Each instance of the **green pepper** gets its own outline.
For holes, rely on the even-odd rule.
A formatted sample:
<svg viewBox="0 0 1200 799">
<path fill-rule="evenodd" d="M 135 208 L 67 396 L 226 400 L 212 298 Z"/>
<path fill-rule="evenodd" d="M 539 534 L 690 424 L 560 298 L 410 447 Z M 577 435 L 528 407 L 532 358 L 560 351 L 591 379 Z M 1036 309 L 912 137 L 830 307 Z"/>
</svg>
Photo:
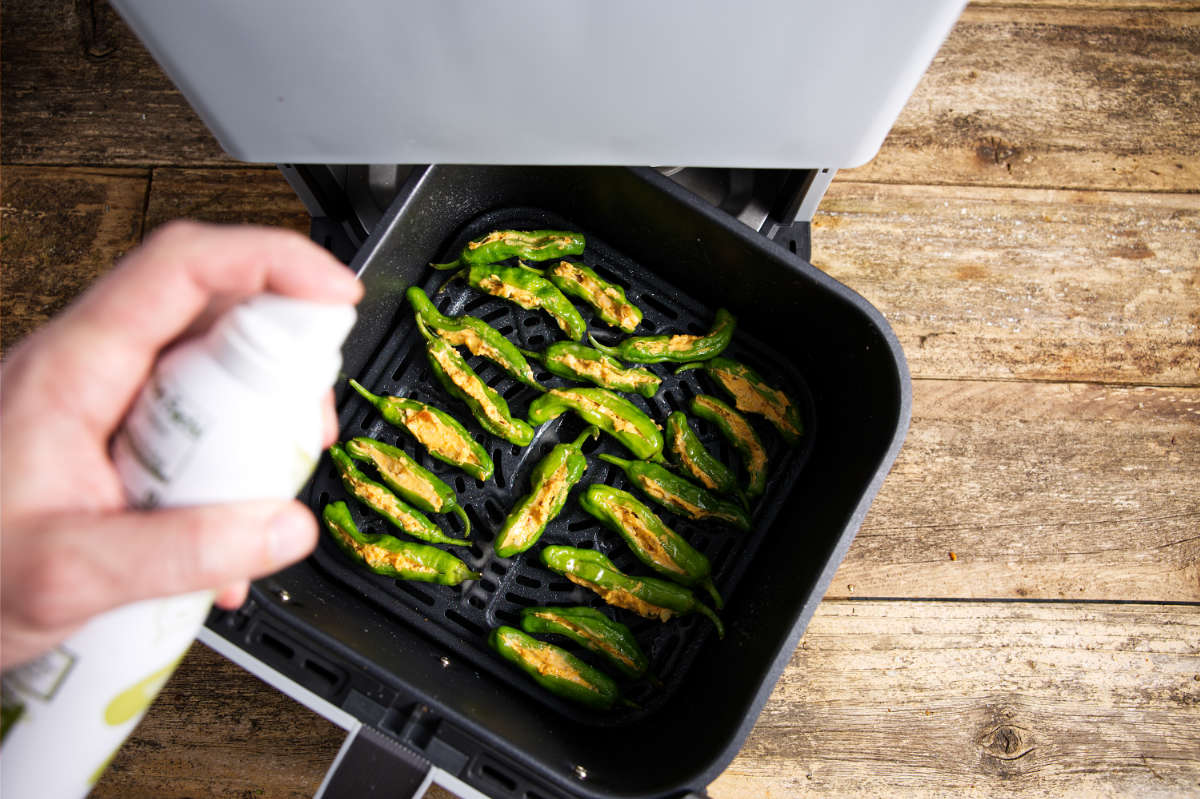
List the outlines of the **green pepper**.
<svg viewBox="0 0 1200 799">
<path fill-rule="evenodd" d="M 716 626 L 719 637 L 724 637 L 724 627 L 715 612 L 697 600 L 689 589 L 669 581 L 646 577 L 633 577 L 620 572 L 608 557 L 594 550 L 561 546 L 546 546 L 541 551 L 541 559 L 547 568 L 577 584 L 594 591 L 610 605 L 623 608 L 645 618 L 667 622 L 672 616 L 698 612 L 707 617 Z"/>
<path fill-rule="evenodd" d="M 727 358 L 717 357 L 705 362 L 686 364 L 676 369 L 676 375 L 690 369 L 701 368 L 721 386 L 733 399 L 738 410 L 748 413 L 754 413 L 762 416 L 775 427 L 788 444 L 794 444 L 804 432 L 798 408 L 783 391 L 770 386 L 750 367 Z"/>
<path fill-rule="evenodd" d="M 467 243 L 457 260 L 442 264 L 431 264 L 435 269 L 444 270 L 454 269 L 462 265 L 491 264 L 515 257 L 536 261 L 581 254 L 585 246 L 585 238 L 582 234 L 568 231 L 540 230 L 527 231 L 501 230 L 491 232 Z"/>
<path fill-rule="evenodd" d="M 360 532 L 354 523 L 346 503 L 340 501 L 325 506 L 322 516 L 327 528 L 341 548 L 353 559 L 364 564 L 374 573 L 406 580 L 428 582 L 452 586 L 467 580 L 479 579 L 482 575 L 473 571 L 457 557 L 436 547 L 404 541 L 385 534 L 369 534 Z"/>
<path fill-rule="evenodd" d="M 568 379 L 589 382 L 603 388 L 630 393 L 637 393 L 648 398 L 655 396 L 662 379 L 647 369 L 627 369 L 615 359 L 596 350 L 574 341 L 560 341 L 552 344 L 542 353 L 522 350 L 525 356 L 542 362 L 551 373 Z"/>
<path fill-rule="evenodd" d="M 404 430 L 425 447 L 434 458 L 461 469 L 478 480 L 485 481 L 493 475 L 494 465 L 486 450 L 470 436 L 466 428 L 449 414 L 435 407 L 413 399 L 395 396 L 383 397 L 371 393 L 355 380 L 349 379 L 350 385 L 376 408 L 387 422 Z"/>
<path fill-rule="evenodd" d="M 480 378 L 453 346 L 431 333 L 418 316 L 417 325 L 426 342 L 426 353 L 432 370 L 447 392 L 463 401 L 483 428 L 488 432 L 519 446 L 527 446 L 533 439 L 533 429 L 522 420 L 512 418 L 506 401 Z"/>
<path fill-rule="evenodd" d="M 685 414 L 679 410 L 668 415 L 666 431 L 667 450 L 680 468 L 710 490 L 733 495 L 745 505 L 745 500 L 735 475 L 728 467 L 707 450 L 688 422 Z"/>
<path fill-rule="evenodd" d="M 600 388 L 552 389 L 531 402 L 528 414 L 530 424 L 537 426 L 557 417 L 567 410 L 573 410 L 587 422 L 594 425 L 615 438 L 640 459 L 662 461 L 662 436 L 659 427 L 644 413 L 630 401 L 610 391 Z"/>
<path fill-rule="evenodd" d="M 750 530 L 750 517 L 741 507 L 718 497 L 707 490 L 675 474 L 661 465 L 644 461 L 632 461 L 601 453 L 599 459 L 620 467 L 639 490 L 656 503 L 682 516 L 695 520 L 710 518 L 725 522 L 743 531 Z"/>
<path fill-rule="evenodd" d="M 685 334 L 645 336 L 628 338 L 611 347 L 601 345 L 590 335 L 589 340 L 598 349 L 621 360 L 634 363 L 687 362 L 707 360 L 721 353 L 730 343 L 736 324 L 736 318 L 723 307 L 717 311 L 713 326 L 709 333 L 703 336 Z"/>
<path fill-rule="evenodd" d="M 610 709 L 620 698 L 620 692 L 614 680 L 560 647 L 538 640 L 515 628 L 500 625 L 489 634 L 489 645 L 503 657 L 523 670 L 539 685 L 554 694 L 590 707 L 602 710 Z"/>
<path fill-rule="evenodd" d="M 508 267 L 492 264 L 477 264 L 465 269 L 450 278 L 464 276 L 470 286 L 491 295 L 508 300 L 527 310 L 543 310 L 553 318 L 564 333 L 572 340 L 580 340 L 586 331 L 586 324 L 579 312 L 555 286 L 535 270 L 523 265 Z"/>
<path fill-rule="evenodd" d="M 645 675 L 650 662 L 627 626 L 611 619 L 594 608 L 579 606 L 575 607 L 532 607 L 521 610 L 521 627 L 525 632 L 533 634 L 557 634 L 568 638 L 583 647 L 603 657 L 628 678 L 636 679 Z"/>
<path fill-rule="evenodd" d="M 645 565 L 673 581 L 690 587 L 700 585 L 710 594 L 718 610 L 723 606 L 723 600 L 711 580 L 711 565 L 706 556 L 692 547 L 684 538 L 670 528 L 648 507 L 627 491 L 601 484 L 592 484 L 579 500 L 581 507 L 623 538 L 633 552 Z"/>
<path fill-rule="evenodd" d="M 693 397 L 689 408 L 693 414 L 714 424 L 725 438 L 738 450 L 748 475 L 748 483 L 745 489 L 746 496 L 759 497 L 765 490 L 767 475 L 767 453 L 757 434 L 746 418 L 714 396 L 700 394 Z"/>
<path fill-rule="evenodd" d="M 531 474 L 532 491 L 511 510 L 494 543 L 496 554 L 503 558 L 509 558 L 530 548 L 541 536 L 546 525 L 561 512 L 570 490 L 581 478 L 587 467 L 581 448 L 586 438 L 598 436 L 598 429 L 592 425 L 572 443 L 559 443 L 535 466 Z"/>
<path fill-rule="evenodd" d="M 421 466 L 402 449 L 365 437 L 355 437 L 344 444 L 345 451 L 354 459 L 373 463 L 385 484 L 398 494 L 401 498 L 423 511 L 435 513 L 454 513 L 464 524 L 463 536 L 469 536 L 471 527 L 470 520 L 465 511 L 458 503 L 453 489 L 431 472 Z"/>
<path fill-rule="evenodd" d="M 383 485 L 370 479 L 355 466 L 354 462 L 341 447 L 335 444 L 329 448 L 329 452 L 337 467 L 345 489 L 370 508 L 409 535 L 427 542 L 466 545 L 469 541 L 448 536 L 424 514 L 401 500 Z"/>
<path fill-rule="evenodd" d="M 473 355 L 491 360 L 515 379 L 540 391 L 546 390 L 535 378 L 532 368 L 520 350 L 502 334 L 482 320 L 472 316 L 450 317 L 439 312 L 423 290 L 415 286 L 408 289 L 406 295 L 417 316 L 432 330 L 454 347 L 463 346 Z"/>
<path fill-rule="evenodd" d="M 643 314 L 641 310 L 627 300 L 624 288 L 605 280 L 588 266 L 561 260 L 545 273 L 547 278 L 565 294 L 577 297 L 591 306 L 602 321 L 627 333 L 632 333 L 641 321 Z"/>
</svg>

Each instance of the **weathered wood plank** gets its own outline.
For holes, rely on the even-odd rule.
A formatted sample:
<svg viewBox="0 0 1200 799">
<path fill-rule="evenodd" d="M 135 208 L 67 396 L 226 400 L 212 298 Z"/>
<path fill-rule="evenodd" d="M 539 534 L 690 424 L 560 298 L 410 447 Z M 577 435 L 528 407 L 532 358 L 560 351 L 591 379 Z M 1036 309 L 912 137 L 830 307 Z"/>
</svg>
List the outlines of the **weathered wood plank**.
<svg viewBox="0 0 1200 799">
<path fill-rule="evenodd" d="M 1200 13 L 1133 9 L 985 8 L 969 7 L 958 22 L 903 111 L 876 158 L 865 166 L 842 173 L 847 180 L 1169 191 L 1195 191 L 1200 185 Z"/>
<path fill-rule="evenodd" d="M 229 799 L 286 797 L 293 799 L 313 796 L 346 734 L 330 722 L 287 697 L 200 644 L 195 643 L 136 730 L 130 736 L 90 795 L 95 799 L 107 797 L 165 799 L 203 796 Z"/>
<path fill-rule="evenodd" d="M 1012 597 L 1084 599 L 1200 601 L 1200 390 L 1001 382 L 915 380 L 913 421 L 903 449 L 837 574 L 828 596 L 943 597 Z"/>
<path fill-rule="evenodd" d="M 899 336 L 914 376 L 1090 381 L 1187 385 L 1200 385 L 1200 195 L 884 185 L 834 181 L 813 223 L 813 263 L 864 295 L 886 315 Z"/>
<path fill-rule="evenodd" d="M 117 258 L 139 241 L 149 171 L 136 169 L 99 169 L 5 166 L 0 174 L 3 188 L 2 227 L 2 275 L 0 279 L 0 351 L 7 352 L 13 344 L 54 315 L 113 265 Z"/>
<path fill-rule="evenodd" d="M 236 163 L 222 152 L 215 139 L 132 32 L 104 0 L 11 0 L 3 5 L 3 82 L 0 91 L 4 114 L 4 134 L 0 149 L 4 163 L 135 165 L 160 163 L 225 164 Z"/>
<path fill-rule="evenodd" d="M 288 228 L 307 236 L 311 219 L 303 204 L 277 169 L 271 167 L 259 169 L 192 169 L 158 168 L 154 170 L 146 216 L 146 232 L 168 221 L 180 218 L 227 224 L 254 224 Z"/>
<path fill-rule="evenodd" d="M 799 795 L 1024 796 L 1184 795 L 1200 789 L 1200 610 L 1195 606 L 1112 605 L 1068 603 L 903 602 L 853 601 L 824 601 L 740 755 L 709 790 L 716 799 Z M 92 794 L 96 797 L 310 797 L 336 752 L 342 731 L 206 650 L 195 646 Z"/>
<path fill-rule="evenodd" d="M 741 754 L 709 789 L 715 799 L 782 797 L 800 795 L 949 797 L 972 796 L 1193 796 L 1200 788 L 1200 607 L 1124 605 L 827 601 L 822 604 Z"/>
</svg>

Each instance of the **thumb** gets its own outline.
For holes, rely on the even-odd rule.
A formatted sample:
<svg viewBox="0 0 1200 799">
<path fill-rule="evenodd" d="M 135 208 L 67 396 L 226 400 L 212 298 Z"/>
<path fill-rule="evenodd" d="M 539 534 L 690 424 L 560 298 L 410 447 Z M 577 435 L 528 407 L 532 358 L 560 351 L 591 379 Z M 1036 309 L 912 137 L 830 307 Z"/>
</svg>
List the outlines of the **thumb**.
<svg viewBox="0 0 1200 799">
<path fill-rule="evenodd" d="M 151 511 L 128 511 L 81 520 L 77 517 L 50 525 L 69 524 L 70 528 L 44 530 L 43 542 L 51 544 L 53 552 L 42 551 L 57 563 L 39 583 L 41 601 L 62 602 L 62 607 L 41 607 L 48 617 L 67 624 L 136 600 L 214 588 L 269 574 L 306 556 L 315 546 L 318 526 L 311 512 L 301 503 L 294 501 L 259 501 Z"/>
</svg>

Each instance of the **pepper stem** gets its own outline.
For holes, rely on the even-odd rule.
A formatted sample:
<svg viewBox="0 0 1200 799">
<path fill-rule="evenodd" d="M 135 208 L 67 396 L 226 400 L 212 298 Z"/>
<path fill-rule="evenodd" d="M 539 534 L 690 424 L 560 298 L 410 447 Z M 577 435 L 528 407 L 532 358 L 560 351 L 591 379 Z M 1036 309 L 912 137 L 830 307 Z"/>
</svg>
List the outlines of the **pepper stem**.
<svg viewBox="0 0 1200 799">
<path fill-rule="evenodd" d="M 544 270 L 538 269 L 530 266 L 519 259 L 517 260 L 518 267 L 534 273 L 540 276 L 544 277 L 545 273 Z"/>
<path fill-rule="evenodd" d="M 432 342 L 437 338 L 434 334 L 430 332 L 423 319 L 419 315 L 415 317 L 415 319 L 418 329 L 426 341 Z"/>
<path fill-rule="evenodd" d="M 632 461 L 614 456 L 606 453 L 598 454 L 599 459 L 617 466 L 623 470 L 632 465 Z"/>
<path fill-rule="evenodd" d="M 465 511 L 466 510 L 457 504 L 452 511 L 462 522 L 464 527 L 463 536 L 466 537 L 470 536 L 471 530 L 471 523 L 469 517 Z"/>
<path fill-rule="evenodd" d="M 590 438 L 595 439 L 599 434 L 599 428 L 594 425 L 589 425 L 589 427 L 570 445 L 575 448 L 580 448 L 585 441 Z M 605 456 L 601 455 L 602 459 Z"/>
<path fill-rule="evenodd" d="M 539 362 L 544 362 L 545 357 L 544 353 L 518 348 L 519 351 L 527 358 L 533 359 Z"/>
<path fill-rule="evenodd" d="M 382 398 L 374 394 L 369 391 L 354 379 L 350 378 L 348 381 L 351 386 L 355 389 L 357 393 L 374 405 L 378 406 L 382 402 Z"/>
<path fill-rule="evenodd" d="M 450 275 L 441 285 L 434 294 L 434 296 L 440 295 L 449 285 L 453 281 L 460 277 L 465 277 L 468 273 L 466 269 L 464 269 Z"/>
<path fill-rule="evenodd" d="M 715 625 L 719 638 L 723 639 L 725 634 L 724 626 L 714 611 L 701 602 L 695 601 L 695 610 L 708 618 Z"/>
<path fill-rule="evenodd" d="M 724 604 L 723 600 L 712 581 L 711 578 L 707 578 L 702 585 L 712 598 L 714 602 L 716 609 L 719 610 L 723 608 Z"/>
<path fill-rule="evenodd" d="M 678 375 L 683 372 L 691 369 L 704 368 L 708 363 L 704 361 L 698 361 L 696 362 L 687 363 L 682 365 L 675 370 L 674 374 Z"/>
<path fill-rule="evenodd" d="M 443 263 L 430 263 L 429 266 L 438 271 L 449 271 L 458 268 L 461 264 L 461 259 L 455 259 L 455 261 Z"/>
<path fill-rule="evenodd" d="M 618 349 L 601 344 L 595 339 L 593 335 L 589 333 L 588 336 L 589 341 L 594 348 L 603 353 L 612 357 L 618 357 Z"/>
</svg>

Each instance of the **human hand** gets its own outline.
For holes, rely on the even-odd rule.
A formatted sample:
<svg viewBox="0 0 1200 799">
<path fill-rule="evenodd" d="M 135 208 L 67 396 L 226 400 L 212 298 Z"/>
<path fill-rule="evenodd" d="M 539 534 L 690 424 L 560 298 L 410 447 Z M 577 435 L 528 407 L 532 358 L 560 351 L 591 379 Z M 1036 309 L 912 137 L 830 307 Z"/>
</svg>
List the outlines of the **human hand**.
<svg viewBox="0 0 1200 799">
<path fill-rule="evenodd" d="M 316 544 L 317 524 L 310 511 L 298 502 L 265 500 L 205 507 L 143 511 L 129 508 L 109 454 L 109 441 L 148 376 L 160 351 L 180 336 L 196 334 L 239 301 L 262 291 L 333 303 L 357 303 L 363 289 L 346 268 L 320 247 L 294 233 L 262 228 L 173 223 L 158 230 L 60 316 L 20 343 L 4 364 L 0 386 L 0 547 L 0 668 L 26 661 L 56 644 L 96 614 L 136 600 L 218 587 L 217 605 L 234 609 L 245 599 L 249 579 L 268 574 L 306 556 Z M 325 444 L 337 438 L 331 392 L 325 401 Z"/>
</svg>

